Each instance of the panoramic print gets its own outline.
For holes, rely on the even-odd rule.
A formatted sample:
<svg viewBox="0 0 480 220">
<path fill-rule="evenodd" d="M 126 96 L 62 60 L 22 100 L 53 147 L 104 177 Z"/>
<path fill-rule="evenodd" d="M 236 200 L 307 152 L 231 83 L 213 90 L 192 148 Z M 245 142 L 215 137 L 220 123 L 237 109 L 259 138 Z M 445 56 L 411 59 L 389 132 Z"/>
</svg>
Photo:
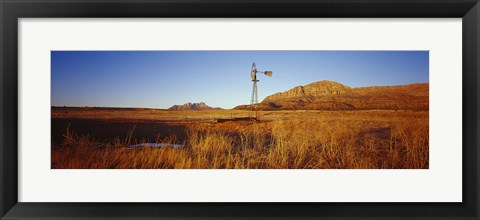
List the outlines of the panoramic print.
<svg viewBox="0 0 480 220">
<path fill-rule="evenodd" d="M 429 169 L 429 51 L 51 51 L 51 169 Z"/>
</svg>

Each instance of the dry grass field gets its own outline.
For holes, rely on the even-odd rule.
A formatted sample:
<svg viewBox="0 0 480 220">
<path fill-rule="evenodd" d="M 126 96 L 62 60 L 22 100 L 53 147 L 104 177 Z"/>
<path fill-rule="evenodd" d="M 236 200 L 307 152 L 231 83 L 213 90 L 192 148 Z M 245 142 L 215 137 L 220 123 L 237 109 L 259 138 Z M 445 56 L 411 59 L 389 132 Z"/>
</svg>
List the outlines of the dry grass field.
<svg viewBox="0 0 480 220">
<path fill-rule="evenodd" d="M 252 112 L 247 110 L 204 110 L 200 111 L 188 110 L 182 111 L 145 109 L 71 108 L 53 107 L 52 112 L 52 132 L 51 165 L 52 169 L 189 169 L 429 169 L 429 111 L 371 110 L 339 111 L 293 110 L 261 111 L 261 120 L 256 122 L 239 120 L 216 123 L 215 119 L 228 119 L 252 116 Z M 142 143 L 163 143 L 166 147 L 130 147 Z"/>
</svg>

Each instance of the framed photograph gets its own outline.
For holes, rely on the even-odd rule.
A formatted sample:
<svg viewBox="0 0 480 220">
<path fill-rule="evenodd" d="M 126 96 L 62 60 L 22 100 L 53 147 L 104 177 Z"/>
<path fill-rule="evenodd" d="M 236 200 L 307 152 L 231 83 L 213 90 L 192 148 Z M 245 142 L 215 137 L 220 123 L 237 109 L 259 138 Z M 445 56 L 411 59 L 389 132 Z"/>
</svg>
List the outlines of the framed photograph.
<svg viewBox="0 0 480 220">
<path fill-rule="evenodd" d="M 478 104 L 479 86 L 479 37 L 480 6 L 477 0 L 459 1 L 427 0 L 403 1 L 279 1 L 115 1 L 65 0 L 61 1 L 1 1 L 1 147 L 1 219 L 84 219 L 112 218 L 141 219 L 225 218 L 266 219 L 280 218 L 343 219 L 479 219 L 479 194 Z"/>
</svg>

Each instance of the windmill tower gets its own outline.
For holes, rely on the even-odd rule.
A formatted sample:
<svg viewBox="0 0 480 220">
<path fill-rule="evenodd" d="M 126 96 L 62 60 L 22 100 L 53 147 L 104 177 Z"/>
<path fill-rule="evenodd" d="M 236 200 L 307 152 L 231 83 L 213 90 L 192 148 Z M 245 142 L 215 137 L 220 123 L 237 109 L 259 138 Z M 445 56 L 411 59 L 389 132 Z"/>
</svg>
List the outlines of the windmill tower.
<svg viewBox="0 0 480 220">
<path fill-rule="evenodd" d="M 258 120 L 259 118 L 259 114 L 257 106 L 258 104 L 258 91 L 257 84 L 259 81 L 257 78 L 257 73 L 263 73 L 263 74 L 271 77 L 273 73 L 272 71 L 259 71 L 257 70 L 255 62 L 253 62 L 252 67 L 250 72 L 253 84 L 251 99 L 250 105 L 254 108 L 255 113 L 255 117 L 254 120 Z"/>
</svg>

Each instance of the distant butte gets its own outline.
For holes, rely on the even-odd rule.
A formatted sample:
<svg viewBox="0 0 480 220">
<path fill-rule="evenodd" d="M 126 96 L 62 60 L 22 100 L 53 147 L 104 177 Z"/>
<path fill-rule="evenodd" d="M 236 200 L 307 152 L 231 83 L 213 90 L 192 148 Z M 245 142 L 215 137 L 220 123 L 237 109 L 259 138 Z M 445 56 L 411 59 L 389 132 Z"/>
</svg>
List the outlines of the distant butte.
<svg viewBox="0 0 480 220">
<path fill-rule="evenodd" d="M 168 109 L 173 110 L 207 110 L 220 109 L 222 108 L 212 107 L 209 106 L 203 102 L 195 103 L 191 103 L 189 102 L 182 105 L 174 105 Z"/>
</svg>

